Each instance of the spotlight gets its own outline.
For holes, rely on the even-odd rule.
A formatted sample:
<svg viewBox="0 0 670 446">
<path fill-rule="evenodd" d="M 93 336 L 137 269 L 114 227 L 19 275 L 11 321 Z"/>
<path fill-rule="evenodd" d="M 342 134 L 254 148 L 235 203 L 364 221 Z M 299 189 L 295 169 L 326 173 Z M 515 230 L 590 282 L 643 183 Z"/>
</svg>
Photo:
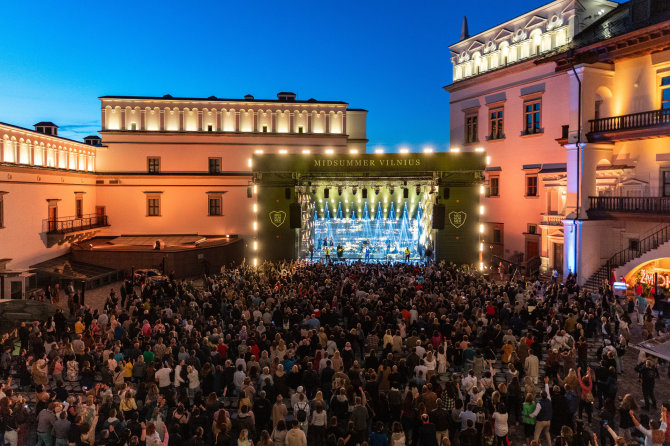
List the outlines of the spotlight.
<svg viewBox="0 0 670 446">
<path fill-rule="evenodd" d="M 403 188 L 403 198 L 405 199 L 409 198 L 409 190 L 407 188 Z"/>
<path fill-rule="evenodd" d="M 420 195 L 421 191 L 421 187 L 420 185 L 416 185 L 416 194 L 419 195 Z"/>
<path fill-rule="evenodd" d="M 355 195 L 357 194 L 357 189 L 358 191 L 357 187 L 353 187 L 353 188 L 352 192 L 354 196 Z"/>
<path fill-rule="evenodd" d="M 394 193 L 394 187 L 392 186 L 390 186 L 389 190 L 391 195 L 395 194 Z"/>
<path fill-rule="evenodd" d="M 362 196 L 365 200 L 366 198 L 367 200 L 368 192 L 367 188 L 363 188 L 362 191 Z"/>
<path fill-rule="evenodd" d="M 380 191 L 380 187 L 378 186 L 376 186 L 375 189 L 375 195 L 378 195 Z"/>
<path fill-rule="evenodd" d="M 343 190 L 342 186 L 338 186 L 338 195 L 342 195 L 342 190 Z"/>
<path fill-rule="evenodd" d="M 325 188 L 324 191 L 324 198 L 328 199 L 329 197 L 329 188 Z"/>
<path fill-rule="evenodd" d="M 311 191 L 314 196 L 317 192 L 317 191 L 316 187 L 312 187 Z"/>
</svg>

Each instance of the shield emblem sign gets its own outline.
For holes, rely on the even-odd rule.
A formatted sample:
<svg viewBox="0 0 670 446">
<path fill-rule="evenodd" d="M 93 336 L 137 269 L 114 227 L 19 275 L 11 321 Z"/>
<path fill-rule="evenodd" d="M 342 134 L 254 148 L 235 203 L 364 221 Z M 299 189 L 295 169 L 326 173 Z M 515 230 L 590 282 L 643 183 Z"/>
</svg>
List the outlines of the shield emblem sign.
<svg viewBox="0 0 670 446">
<path fill-rule="evenodd" d="M 450 224 L 457 229 L 461 228 L 464 224 L 468 215 L 465 212 L 461 211 L 452 211 L 448 214 L 449 218 Z"/>
<path fill-rule="evenodd" d="M 269 217 L 272 224 L 276 227 L 280 227 L 284 222 L 286 218 L 286 212 L 282 211 L 273 211 L 269 213 Z"/>
</svg>

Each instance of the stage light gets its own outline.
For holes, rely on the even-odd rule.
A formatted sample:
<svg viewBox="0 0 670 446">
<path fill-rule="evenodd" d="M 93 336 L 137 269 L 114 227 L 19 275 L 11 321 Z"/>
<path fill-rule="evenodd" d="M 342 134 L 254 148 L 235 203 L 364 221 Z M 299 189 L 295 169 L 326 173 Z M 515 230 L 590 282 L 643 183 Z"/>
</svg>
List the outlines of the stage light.
<svg viewBox="0 0 670 446">
<path fill-rule="evenodd" d="M 253 230 L 256 231 L 257 231 L 258 227 L 258 225 L 256 221 L 254 221 L 252 227 L 253 225 Z"/>
<path fill-rule="evenodd" d="M 348 199 L 345 199 L 345 203 L 348 204 Z"/>
<path fill-rule="evenodd" d="M 313 195 L 317 193 L 317 191 L 316 187 L 312 187 L 311 192 Z"/>
<path fill-rule="evenodd" d="M 255 202 L 253 205 L 253 211 L 255 214 L 258 210 L 257 204 Z"/>
<path fill-rule="evenodd" d="M 254 151 L 256 152 L 254 153 L 258 154 L 262 154 L 265 152 L 261 149 L 259 149 Z"/>
<path fill-rule="evenodd" d="M 326 149 L 325 151 L 325 155 L 326 154 L 330 155 L 334 153 L 334 150 L 332 149 Z"/>
<path fill-rule="evenodd" d="M 350 210 L 349 209 L 348 207 L 346 210 L 346 211 L 348 214 Z"/>
<path fill-rule="evenodd" d="M 476 149 L 475 147 L 475 152 L 483 152 L 486 150 L 482 147 L 477 147 Z"/>
<path fill-rule="evenodd" d="M 405 154 L 409 153 L 409 149 L 404 147 L 399 149 L 399 153 Z"/>
<path fill-rule="evenodd" d="M 484 225 L 482 224 L 480 224 L 479 228 L 479 232 L 482 233 L 484 233 Z"/>
<path fill-rule="evenodd" d="M 324 198 L 328 199 L 329 197 L 329 188 L 324 188 Z"/>
<path fill-rule="evenodd" d="M 375 195 L 378 195 L 380 191 L 380 187 L 378 186 L 376 186 L 375 189 Z"/>
<path fill-rule="evenodd" d="M 322 203 L 322 199 L 320 197 L 319 202 L 320 203 Z"/>
<path fill-rule="evenodd" d="M 361 208 L 358 208 L 359 215 L 362 211 Z"/>
<path fill-rule="evenodd" d="M 392 186 L 390 186 L 389 191 L 392 196 L 394 193 L 394 187 Z"/>
<path fill-rule="evenodd" d="M 484 185 L 480 185 L 480 187 L 479 191 L 480 195 L 484 195 L 485 191 L 485 187 Z"/>
<path fill-rule="evenodd" d="M 356 149 L 350 149 L 349 152 L 351 154 L 358 154 L 358 150 Z"/>
<path fill-rule="evenodd" d="M 361 197 L 358 198 L 358 203 L 361 203 L 362 201 Z"/>
<path fill-rule="evenodd" d="M 456 153 L 460 152 L 460 148 L 456 147 L 452 147 L 454 148 L 450 148 L 450 152 Z"/>
<path fill-rule="evenodd" d="M 408 188 L 403 188 L 403 198 L 407 199 L 408 197 L 409 199 L 409 192 Z"/>
<path fill-rule="evenodd" d="M 480 242 L 479 249 L 479 251 L 483 251 L 483 243 Z"/>
<path fill-rule="evenodd" d="M 484 213 L 484 206 L 482 205 L 480 205 L 479 210 L 480 215 L 483 215 Z"/>
<path fill-rule="evenodd" d="M 280 149 L 279 152 L 281 154 L 286 154 L 289 152 L 285 149 Z"/>
<path fill-rule="evenodd" d="M 306 155 L 311 153 L 312 152 L 308 149 L 303 149 L 302 152 L 302 154 L 306 154 Z"/>
<path fill-rule="evenodd" d="M 363 188 L 362 191 L 362 197 L 365 199 L 367 199 L 368 192 L 367 188 Z"/>
<path fill-rule="evenodd" d="M 416 195 L 420 195 L 421 191 L 421 187 L 420 185 L 416 185 Z"/>
<path fill-rule="evenodd" d="M 434 151 L 435 150 L 431 147 L 425 147 L 423 150 L 424 153 L 433 153 Z"/>
<path fill-rule="evenodd" d="M 384 202 L 385 204 L 389 201 L 388 200 L 387 198 L 384 198 Z"/>
<path fill-rule="evenodd" d="M 338 186 L 338 195 L 342 195 L 342 186 Z"/>
<path fill-rule="evenodd" d="M 259 259 L 255 258 L 253 260 L 253 266 L 256 267 L 258 266 L 258 260 Z"/>
<path fill-rule="evenodd" d="M 375 153 L 379 154 L 383 154 L 384 153 L 384 149 L 382 148 L 376 148 L 375 151 Z"/>
<path fill-rule="evenodd" d="M 484 266 L 482 261 L 481 263 L 480 261 L 479 266 L 480 271 L 483 271 L 484 270 Z"/>
<path fill-rule="evenodd" d="M 357 194 L 357 189 L 358 191 L 357 187 L 353 187 L 353 188 L 352 192 L 354 196 L 355 195 Z"/>
<path fill-rule="evenodd" d="M 256 251 L 258 250 L 258 243 L 259 242 L 255 241 L 253 243 L 253 250 Z"/>
</svg>

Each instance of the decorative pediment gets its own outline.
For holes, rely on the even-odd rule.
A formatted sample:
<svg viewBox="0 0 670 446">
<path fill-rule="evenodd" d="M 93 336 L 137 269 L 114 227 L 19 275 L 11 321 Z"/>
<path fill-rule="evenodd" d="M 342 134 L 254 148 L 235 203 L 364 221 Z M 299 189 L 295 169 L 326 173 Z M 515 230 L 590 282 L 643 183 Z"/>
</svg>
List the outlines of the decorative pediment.
<svg viewBox="0 0 670 446">
<path fill-rule="evenodd" d="M 509 29 L 505 28 L 502 28 L 493 39 L 494 41 L 498 41 L 506 39 L 512 36 L 513 35 L 513 31 Z"/>
<path fill-rule="evenodd" d="M 528 21 L 524 27 L 524 29 L 529 30 L 531 30 L 540 26 L 543 26 L 547 21 L 547 19 L 539 16 L 535 15 Z"/>
<path fill-rule="evenodd" d="M 475 40 L 470 46 L 467 51 L 470 52 L 476 51 L 483 50 L 483 49 L 485 45 L 484 43 L 478 40 Z"/>
</svg>

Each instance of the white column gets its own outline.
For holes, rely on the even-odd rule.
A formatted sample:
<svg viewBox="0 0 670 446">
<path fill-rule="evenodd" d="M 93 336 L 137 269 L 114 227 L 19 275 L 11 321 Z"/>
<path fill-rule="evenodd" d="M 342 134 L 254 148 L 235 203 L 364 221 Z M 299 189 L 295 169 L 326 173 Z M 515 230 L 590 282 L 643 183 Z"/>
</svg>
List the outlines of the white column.
<svg viewBox="0 0 670 446">
<path fill-rule="evenodd" d="M 179 109 L 179 131 L 183 132 L 184 130 L 184 111 L 183 109 Z"/>
<path fill-rule="evenodd" d="M 107 122 L 106 120 L 107 118 L 106 109 L 107 108 L 103 107 L 101 109 L 101 126 L 103 131 L 106 130 L 107 126 Z"/>
<path fill-rule="evenodd" d="M 326 112 L 325 117 L 325 133 L 330 133 L 330 112 Z"/>
<path fill-rule="evenodd" d="M 294 112 L 289 111 L 289 133 L 295 133 L 294 123 L 295 119 L 294 116 Z"/>
<path fill-rule="evenodd" d="M 223 110 L 216 110 L 217 130 L 218 131 L 220 132 L 223 131 L 223 121 L 224 123 L 223 114 Z"/>
<path fill-rule="evenodd" d="M 146 129 L 146 109 L 144 108 L 143 107 L 140 111 L 140 121 L 139 130 L 141 131 L 145 131 Z"/>
<path fill-rule="evenodd" d="M 160 109 L 159 112 L 159 127 L 160 131 L 165 131 L 165 111 L 164 109 Z"/>
<path fill-rule="evenodd" d="M 199 110 L 197 111 L 198 127 L 198 131 L 203 131 L 203 110 Z"/>
<path fill-rule="evenodd" d="M 270 115 L 271 125 L 271 129 L 272 133 L 276 133 L 276 110 L 271 110 Z"/>
<path fill-rule="evenodd" d="M 258 132 L 258 110 L 252 110 L 253 116 L 253 132 L 256 133 Z"/>
<path fill-rule="evenodd" d="M 307 117 L 307 133 L 312 133 L 312 111 L 309 111 Z"/>
<path fill-rule="evenodd" d="M 240 118 L 241 120 L 240 114 L 240 110 L 236 110 L 234 111 L 235 115 L 235 131 L 238 132 L 240 131 Z"/>
<path fill-rule="evenodd" d="M 126 110 L 125 108 L 121 108 L 120 112 L 121 114 L 121 130 L 126 130 Z"/>
</svg>

